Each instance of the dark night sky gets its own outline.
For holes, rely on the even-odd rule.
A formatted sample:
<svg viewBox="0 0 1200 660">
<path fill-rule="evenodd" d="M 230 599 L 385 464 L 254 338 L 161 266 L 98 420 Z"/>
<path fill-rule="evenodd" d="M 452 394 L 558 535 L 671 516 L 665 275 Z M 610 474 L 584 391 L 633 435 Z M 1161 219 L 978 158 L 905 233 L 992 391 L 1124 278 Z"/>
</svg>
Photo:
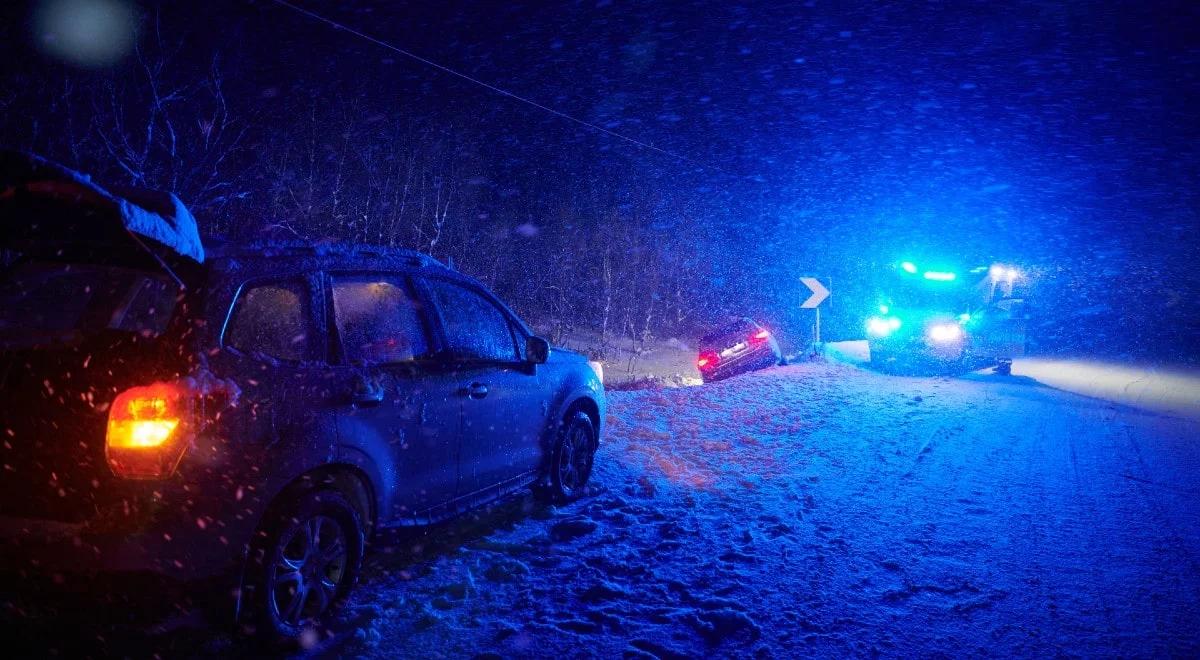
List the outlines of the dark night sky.
<svg viewBox="0 0 1200 660">
<path fill-rule="evenodd" d="M 719 207 L 753 195 L 770 199 L 766 215 L 783 228 L 814 215 L 860 222 L 923 217 L 937 229 L 966 228 L 992 240 L 1000 229 L 1052 241 L 1061 224 L 1096 224 L 1107 238 L 1126 238 L 1121 228 L 1141 218 L 1195 224 L 1192 186 L 1198 167 L 1197 8 L 1183 4 L 991 3 L 592 3 L 516 4 L 501 7 L 374 3 L 325 9 L 328 16 L 526 97 L 721 170 L 699 168 L 592 133 L 271 5 L 228 5 L 250 47 L 243 70 L 248 88 L 318 82 L 332 93 L 354 94 L 385 109 L 391 101 L 418 97 L 444 111 L 448 121 L 478 121 L 493 139 L 491 155 L 520 181 L 533 171 L 549 182 L 607 161 L 673 186 L 691 186 Z"/>
<path fill-rule="evenodd" d="M 971 207 L 978 196 L 993 213 L 1012 212 L 1022 204 L 994 199 L 1006 196 L 1051 207 L 1070 203 L 1085 212 L 1096 198 L 1120 187 L 1137 206 L 1171 208 L 1162 186 L 1197 178 L 1197 10 L 1191 3 L 641 3 L 609 2 L 541 3 L 307 3 L 324 15 L 528 98 L 711 166 L 706 170 L 622 143 L 464 82 L 268 2 L 177 3 L 162 9 L 162 30 L 188 40 L 183 57 L 204 68 L 211 53 L 220 53 L 236 76 L 237 102 L 248 110 L 289 107 L 298 95 L 351 95 L 382 112 L 418 100 L 448 123 L 480 122 L 500 169 L 520 180 L 536 170 L 541 178 L 577 173 L 581 163 L 613 162 L 644 175 L 699 188 L 698 195 L 760 194 L 780 202 L 769 214 L 783 217 L 788 200 L 816 196 L 841 213 L 870 214 Z"/>
</svg>

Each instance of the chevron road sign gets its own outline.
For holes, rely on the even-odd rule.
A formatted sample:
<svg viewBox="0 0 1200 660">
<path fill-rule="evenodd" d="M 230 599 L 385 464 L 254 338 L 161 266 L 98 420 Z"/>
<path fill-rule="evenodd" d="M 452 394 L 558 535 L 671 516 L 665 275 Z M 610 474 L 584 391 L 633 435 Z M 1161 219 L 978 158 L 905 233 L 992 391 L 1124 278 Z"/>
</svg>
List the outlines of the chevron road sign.
<svg viewBox="0 0 1200 660">
<path fill-rule="evenodd" d="M 811 293 L 801 305 L 802 309 L 814 309 L 821 305 L 830 295 L 830 291 L 818 278 L 812 277 L 801 277 L 801 282 L 808 288 Z"/>
</svg>

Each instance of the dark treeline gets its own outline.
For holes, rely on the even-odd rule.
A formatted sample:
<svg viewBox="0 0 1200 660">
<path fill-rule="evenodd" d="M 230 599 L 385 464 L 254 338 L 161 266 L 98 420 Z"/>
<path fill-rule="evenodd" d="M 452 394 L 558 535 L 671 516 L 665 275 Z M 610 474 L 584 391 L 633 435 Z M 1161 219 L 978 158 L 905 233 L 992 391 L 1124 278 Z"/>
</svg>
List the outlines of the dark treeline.
<svg viewBox="0 0 1200 660">
<path fill-rule="evenodd" d="M 675 336 L 687 341 L 730 312 L 759 317 L 796 347 L 807 341 L 812 317 L 798 309 L 801 274 L 834 278 L 834 297 L 823 318 L 826 339 L 859 338 L 884 266 L 914 253 L 1019 263 L 1037 276 L 1035 350 L 1195 360 L 1200 326 L 1192 304 L 1200 274 L 1195 266 L 1200 132 L 1193 9 L 1168 23 L 1152 6 L 1087 10 L 1021 5 L 1012 14 L 868 4 L 856 9 L 726 3 L 685 11 L 662 3 L 578 4 L 556 9 L 521 2 L 488 8 L 448 3 L 320 5 L 332 16 L 584 120 L 688 157 L 679 159 L 626 143 L 465 82 L 268 3 L 223 0 L 211 3 L 145 3 L 139 8 L 136 47 L 111 66 L 78 68 L 45 54 L 23 4 L 0 7 L 0 144 L 37 152 L 108 181 L 173 190 L 194 210 L 206 236 L 228 240 L 354 241 L 418 249 L 485 281 L 555 341 L 571 335 L 593 335 L 596 354 L 618 339 L 640 345 Z"/>
</svg>

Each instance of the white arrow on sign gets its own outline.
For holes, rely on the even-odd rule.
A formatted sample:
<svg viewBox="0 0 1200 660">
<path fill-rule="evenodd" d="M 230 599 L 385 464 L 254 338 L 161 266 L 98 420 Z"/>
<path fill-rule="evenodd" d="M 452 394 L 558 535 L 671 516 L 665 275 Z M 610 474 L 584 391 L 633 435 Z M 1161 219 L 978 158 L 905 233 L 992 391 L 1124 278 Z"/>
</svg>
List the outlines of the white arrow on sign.
<svg viewBox="0 0 1200 660">
<path fill-rule="evenodd" d="M 830 293 L 828 289 L 816 278 L 810 277 L 801 277 L 801 282 L 811 290 L 811 295 L 801 304 L 801 308 L 808 309 L 818 308 L 820 304 L 829 297 Z"/>
</svg>

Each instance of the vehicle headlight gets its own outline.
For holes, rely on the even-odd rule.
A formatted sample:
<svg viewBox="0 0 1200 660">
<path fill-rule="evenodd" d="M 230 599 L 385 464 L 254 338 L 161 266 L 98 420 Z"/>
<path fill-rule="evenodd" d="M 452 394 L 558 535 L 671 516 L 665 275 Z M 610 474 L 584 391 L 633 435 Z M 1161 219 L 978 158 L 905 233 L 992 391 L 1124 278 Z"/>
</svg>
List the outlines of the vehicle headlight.
<svg viewBox="0 0 1200 660">
<path fill-rule="evenodd" d="M 1001 264 L 993 264 L 989 269 L 989 275 L 992 280 L 996 282 L 1006 281 L 1013 282 L 1022 277 L 1021 271 L 1014 267 L 1008 266 Z"/>
<path fill-rule="evenodd" d="M 962 337 L 963 333 L 961 326 L 955 323 L 943 323 L 931 326 L 928 331 L 928 335 L 931 340 L 938 342 L 946 342 L 958 340 Z"/>
<path fill-rule="evenodd" d="M 899 318 L 895 317 L 871 317 L 867 323 L 867 330 L 868 334 L 878 337 L 884 337 L 889 335 L 901 326 L 901 322 Z"/>
</svg>

